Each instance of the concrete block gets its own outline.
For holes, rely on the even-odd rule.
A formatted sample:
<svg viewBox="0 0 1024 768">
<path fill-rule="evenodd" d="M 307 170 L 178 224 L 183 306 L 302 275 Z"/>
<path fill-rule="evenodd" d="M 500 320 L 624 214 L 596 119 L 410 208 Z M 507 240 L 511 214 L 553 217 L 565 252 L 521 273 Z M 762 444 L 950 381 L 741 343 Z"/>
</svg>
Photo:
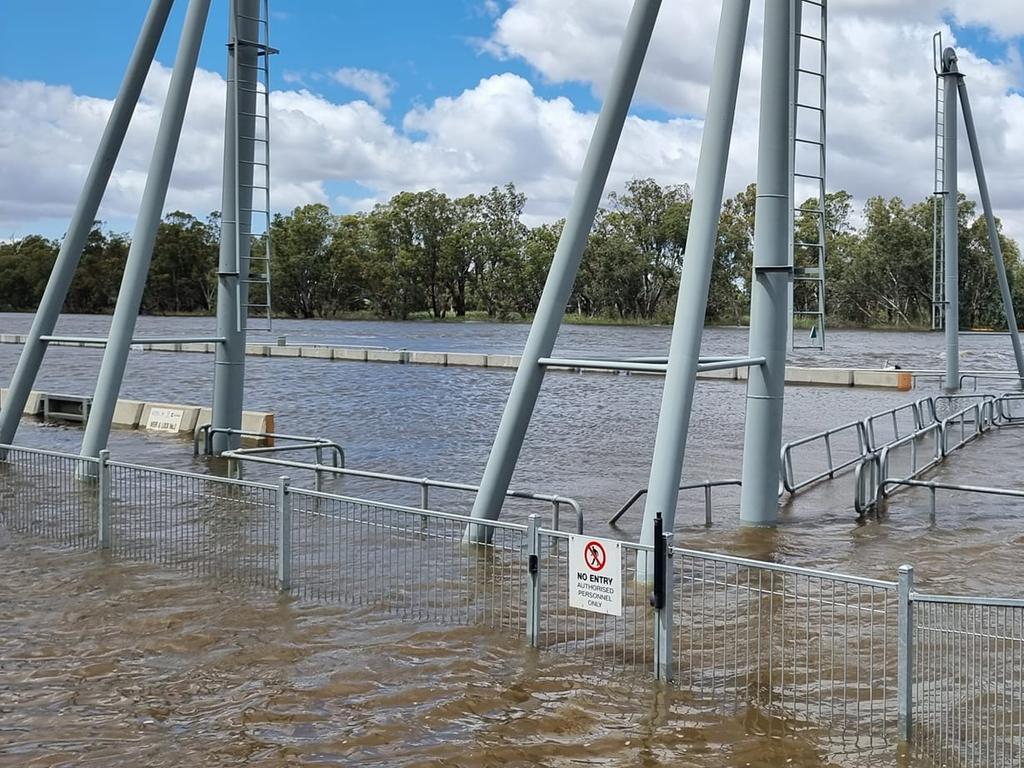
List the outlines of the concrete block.
<svg viewBox="0 0 1024 768">
<path fill-rule="evenodd" d="M 487 355 L 486 363 L 487 367 L 506 368 L 518 368 L 520 360 L 520 355 Z"/>
<path fill-rule="evenodd" d="M 447 365 L 453 366 L 487 367 L 488 356 L 484 354 L 464 353 L 454 353 L 450 352 L 447 356 Z"/>
<path fill-rule="evenodd" d="M 319 346 L 301 346 L 299 348 L 301 357 L 306 358 L 324 359 L 329 360 L 333 359 L 333 350 L 331 347 Z"/>
<path fill-rule="evenodd" d="M 0 334 L 0 343 L 5 343 L 12 344 L 21 343 L 19 340 L 19 336 L 12 334 Z"/>
<path fill-rule="evenodd" d="M 212 423 L 212 407 L 200 407 L 196 427 Z"/>
<path fill-rule="evenodd" d="M 180 344 L 181 352 L 202 353 L 208 353 L 212 352 L 212 345 L 208 343 L 192 342 Z"/>
<path fill-rule="evenodd" d="M 736 369 L 736 379 L 742 381 L 748 380 L 749 376 L 749 367 L 741 367 Z"/>
<path fill-rule="evenodd" d="M 300 347 L 296 346 L 270 346 L 268 349 L 269 356 L 274 357 L 300 357 Z"/>
<path fill-rule="evenodd" d="M 849 369 L 828 368 L 787 367 L 785 375 L 786 384 L 812 384 L 834 386 L 853 386 L 853 371 Z"/>
<path fill-rule="evenodd" d="M 912 374 L 906 371 L 886 370 L 870 370 L 854 369 L 852 373 L 853 377 L 853 386 L 862 387 L 875 387 L 896 389 L 902 391 L 909 391 L 912 387 Z"/>
<path fill-rule="evenodd" d="M 366 351 L 366 361 L 373 362 L 404 363 L 406 360 L 407 353 L 404 351 L 390 350 L 383 350 L 371 349 Z"/>
<path fill-rule="evenodd" d="M 367 350 L 362 348 L 340 347 L 333 347 L 333 360 L 361 361 L 364 362 L 367 360 Z"/>
<path fill-rule="evenodd" d="M 43 393 L 36 391 L 31 391 L 27 399 L 23 411 L 23 415 L 32 416 L 38 416 L 43 414 Z"/>
<path fill-rule="evenodd" d="M 138 427 L 140 423 L 145 403 L 141 401 L 120 399 L 116 403 L 113 415 L 113 426 L 134 429 Z"/>
<path fill-rule="evenodd" d="M 418 351 L 409 352 L 409 363 L 418 364 L 447 365 L 447 354 L 442 352 Z"/>
<path fill-rule="evenodd" d="M 243 411 L 241 425 L 242 431 L 271 433 L 275 431 L 275 423 L 274 414 L 267 412 Z"/>
<path fill-rule="evenodd" d="M 697 373 L 697 377 L 702 379 L 737 380 L 737 369 L 723 369 L 723 370 L 701 371 Z"/>
<path fill-rule="evenodd" d="M 245 353 L 248 356 L 268 356 L 268 349 L 267 345 L 247 343 Z"/>
<path fill-rule="evenodd" d="M 200 407 L 165 403 L 145 403 L 139 424 L 140 428 L 153 431 L 183 434 L 193 434 L 199 419 Z"/>
</svg>

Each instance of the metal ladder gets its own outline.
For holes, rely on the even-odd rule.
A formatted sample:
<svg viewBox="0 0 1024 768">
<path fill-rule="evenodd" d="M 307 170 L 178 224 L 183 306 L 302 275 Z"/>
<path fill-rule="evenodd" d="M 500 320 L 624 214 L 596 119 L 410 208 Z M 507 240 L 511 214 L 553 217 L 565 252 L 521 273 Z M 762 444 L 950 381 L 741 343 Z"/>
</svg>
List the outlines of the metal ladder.
<svg viewBox="0 0 1024 768">
<path fill-rule="evenodd" d="M 931 319 L 931 330 L 940 330 L 944 328 L 946 304 L 945 295 L 945 257 L 942 232 L 944 215 L 945 195 L 944 164 L 944 139 L 945 117 L 944 84 L 941 72 L 941 62 L 942 44 L 941 33 L 937 32 L 933 37 L 933 59 L 936 78 L 934 164 L 934 183 L 932 199 L 933 219 L 933 261 Z"/>
<path fill-rule="evenodd" d="M 272 327 L 271 280 L 272 241 L 271 236 L 270 169 L 269 59 L 278 51 L 269 45 L 269 0 L 260 0 L 259 18 L 240 13 L 236 0 L 232 0 L 231 44 L 235 51 L 229 85 L 234 94 L 236 143 L 234 154 L 237 191 L 235 198 L 238 265 L 238 330 L 270 331 Z M 254 26 L 256 32 L 255 39 L 246 39 L 239 34 L 239 29 Z M 243 151 L 244 142 L 251 142 L 251 154 Z"/>
<path fill-rule="evenodd" d="M 792 136 L 791 188 L 793 192 L 793 226 L 791 230 L 791 255 L 793 267 L 792 322 L 791 348 L 825 349 L 826 180 L 827 8 L 827 0 L 794 0 Z M 812 320 L 809 334 L 797 327 L 797 321 Z M 813 224 L 813 233 L 808 235 L 806 228 L 808 216 Z M 803 233 L 796 230 L 800 223 L 805 225 Z M 805 44 L 810 55 L 803 55 Z"/>
</svg>

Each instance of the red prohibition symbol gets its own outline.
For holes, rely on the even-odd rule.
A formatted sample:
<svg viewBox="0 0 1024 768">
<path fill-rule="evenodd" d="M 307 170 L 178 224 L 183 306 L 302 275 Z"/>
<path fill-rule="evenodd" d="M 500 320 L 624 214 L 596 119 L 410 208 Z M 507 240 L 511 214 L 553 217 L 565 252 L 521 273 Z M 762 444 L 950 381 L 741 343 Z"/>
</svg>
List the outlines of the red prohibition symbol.
<svg viewBox="0 0 1024 768">
<path fill-rule="evenodd" d="M 597 541 L 588 541 L 584 548 L 584 559 L 587 566 L 590 570 L 597 572 L 601 571 L 606 564 L 607 558 L 605 550 L 601 543 Z"/>
</svg>

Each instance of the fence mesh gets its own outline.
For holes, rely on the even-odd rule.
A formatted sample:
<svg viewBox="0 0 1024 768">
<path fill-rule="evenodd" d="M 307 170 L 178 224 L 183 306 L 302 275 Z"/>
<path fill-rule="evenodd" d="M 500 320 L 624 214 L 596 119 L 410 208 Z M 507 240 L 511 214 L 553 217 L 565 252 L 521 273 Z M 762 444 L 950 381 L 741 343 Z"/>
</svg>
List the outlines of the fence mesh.
<svg viewBox="0 0 1024 768">
<path fill-rule="evenodd" d="M 43 537 L 74 548 L 93 549 L 98 545 L 98 524 L 97 461 L 53 453 L 45 453 L 11 447 L 0 449 L 0 519 L 11 530 Z"/>
<path fill-rule="evenodd" d="M 487 524 L 493 538 L 488 545 L 464 545 L 465 518 L 296 490 L 291 493 L 291 589 L 301 597 L 360 605 L 371 605 L 416 621 L 489 626 L 524 634 L 526 615 L 527 559 L 524 527 L 497 523 Z"/>
<path fill-rule="evenodd" d="M 675 670 L 680 684 L 719 704 L 753 705 L 796 723 L 820 724 L 885 738 L 893 731 L 896 720 L 896 647 L 897 597 L 894 584 L 853 581 L 723 560 L 686 551 L 674 554 Z"/>
<path fill-rule="evenodd" d="M 622 543 L 621 554 L 623 594 L 622 616 L 606 615 L 569 607 L 569 592 L 573 576 L 569 569 L 569 537 L 544 531 L 540 537 L 539 567 L 541 584 L 540 593 L 539 647 L 588 658 L 606 660 L 642 674 L 651 674 L 653 670 L 654 612 L 649 603 L 650 585 L 636 579 L 638 557 L 645 557 L 645 549 Z"/>
<path fill-rule="evenodd" d="M 930 601 L 914 602 L 914 722 L 916 751 L 931 763 L 967 766 L 1020 766 L 1024 760 L 1024 607 Z"/>
<path fill-rule="evenodd" d="M 164 470 L 120 464 L 111 464 L 111 550 L 115 556 L 182 568 L 200 575 L 271 587 L 276 584 L 277 525 L 275 487 L 240 483 L 222 478 L 180 474 Z"/>
</svg>

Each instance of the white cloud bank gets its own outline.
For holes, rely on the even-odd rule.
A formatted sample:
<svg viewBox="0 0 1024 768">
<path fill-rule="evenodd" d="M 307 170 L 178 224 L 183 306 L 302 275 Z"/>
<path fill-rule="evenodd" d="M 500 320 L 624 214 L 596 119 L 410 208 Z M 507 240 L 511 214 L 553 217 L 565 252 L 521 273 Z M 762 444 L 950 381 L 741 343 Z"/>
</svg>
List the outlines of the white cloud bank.
<svg viewBox="0 0 1024 768">
<path fill-rule="evenodd" d="M 403 189 L 438 188 L 456 196 L 513 180 L 529 197 L 531 221 L 564 216 L 596 117 L 577 108 L 566 97 L 543 98 L 526 78 L 508 72 L 485 78 L 472 88 L 411 109 L 397 126 L 384 115 L 394 84 L 384 73 L 342 68 L 334 76 L 368 98 L 336 104 L 304 88 L 272 94 L 274 204 L 280 210 L 316 200 L 342 208 L 365 208 Z M 1015 0 L 956 2 L 951 8 L 922 0 L 849 0 L 837 4 L 830 24 L 829 187 L 850 189 L 860 200 L 875 193 L 920 200 L 931 191 L 933 87 L 930 39 L 945 12 L 965 23 L 994 26 L 994 36 L 1008 38 L 1024 31 Z M 0 79 L 0 231 L 26 233 L 24 227 L 45 218 L 66 219 L 70 214 L 111 104 L 60 86 Z M 653 176 L 663 183 L 693 182 L 720 3 L 665 3 L 639 89 L 638 100 L 675 117 L 628 119 L 608 188 L 619 188 L 631 176 Z M 547 82 L 581 81 L 601 94 L 630 5 L 629 0 L 516 0 L 496 18 L 487 49 L 501 57 L 524 59 Z M 1024 166 L 1024 98 L 1013 91 L 1022 85 L 1020 59 L 1012 42 L 1006 62 L 992 63 L 960 48 L 961 69 L 967 74 L 995 204 L 1010 234 L 1024 241 L 1024 185 L 1017 184 L 1017 169 Z M 204 214 L 219 207 L 224 81 L 216 73 L 198 71 L 166 207 Z M 152 71 L 100 215 L 106 219 L 131 220 L 138 206 L 169 71 L 158 64 Z M 727 192 L 733 193 L 754 178 L 756 160 L 758 62 L 761 22 L 756 16 L 750 23 Z M 367 199 L 329 199 L 329 182 L 355 182 L 371 192 Z M 962 152 L 961 184 L 970 195 L 974 190 L 967 151 Z"/>
</svg>

